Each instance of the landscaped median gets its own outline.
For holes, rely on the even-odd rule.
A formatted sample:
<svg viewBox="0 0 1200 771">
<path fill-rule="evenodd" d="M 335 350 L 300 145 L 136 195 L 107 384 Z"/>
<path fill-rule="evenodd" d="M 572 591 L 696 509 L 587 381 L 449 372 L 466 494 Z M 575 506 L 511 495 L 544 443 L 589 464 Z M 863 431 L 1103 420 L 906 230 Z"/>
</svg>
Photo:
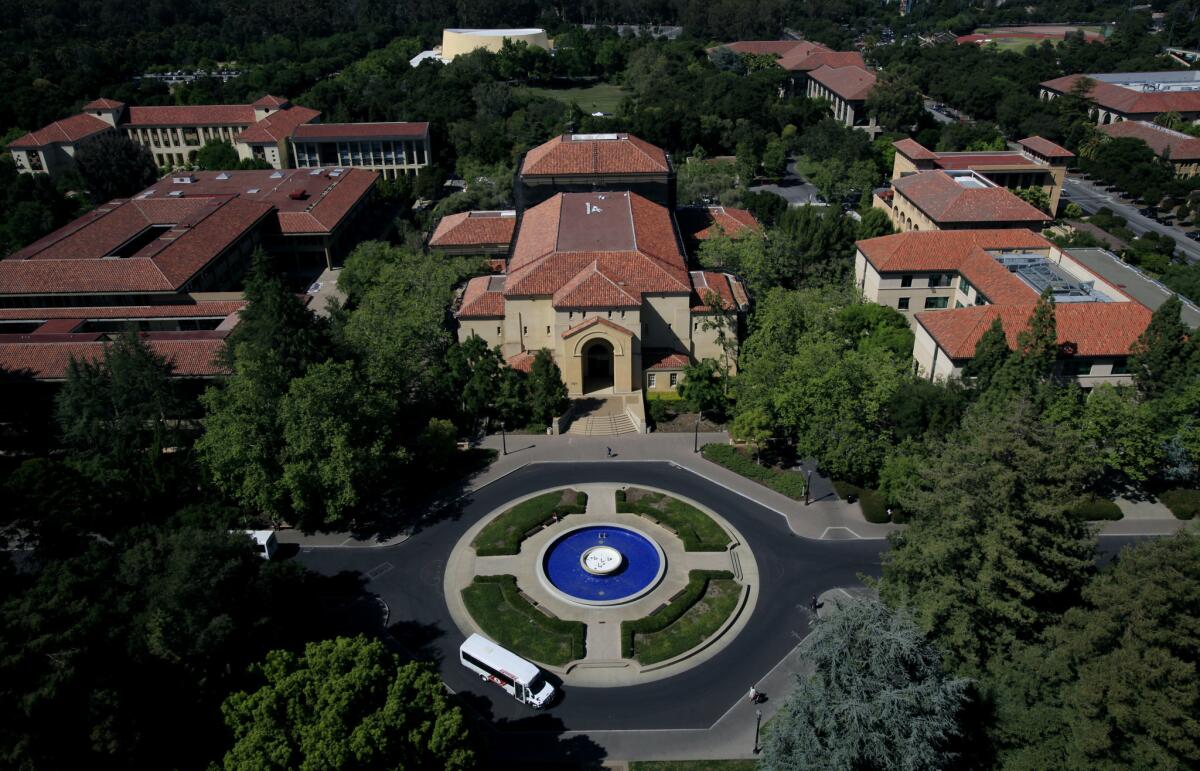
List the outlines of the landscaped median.
<svg viewBox="0 0 1200 771">
<path fill-rule="evenodd" d="M 643 665 L 647 665 L 665 661 L 695 648 L 716 633 L 737 608 L 742 588 L 728 571 L 694 570 L 689 573 L 688 585 L 666 605 L 644 618 L 621 622 L 621 654 L 623 658 L 633 658 Z"/>
<path fill-rule="evenodd" d="M 477 555 L 482 557 L 491 556 L 514 555 L 519 553 L 521 542 L 530 534 L 557 517 L 580 513 L 586 511 L 587 497 L 584 493 L 568 488 L 539 495 L 522 502 L 505 511 L 490 522 L 481 530 L 472 543 Z"/>
<path fill-rule="evenodd" d="M 724 551 L 731 540 L 727 532 L 714 520 L 698 508 L 668 495 L 638 488 L 632 487 L 615 492 L 617 512 L 638 514 L 665 526 L 676 533 L 684 545 L 684 549 L 689 552 Z"/>
<path fill-rule="evenodd" d="M 532 604 L 520 593 L 514 575 L 487 575 L 475 577 L 472 584 L 462 590 L 462 597 L 467 610 L 486 636 L 518 654 L 533 661 L 553 666 L 562 666 L 586 656 L 586 625 L 582 622 L 565 620 L 549 615 Z"/>
<path fill-rule="evenodd" d="M 703 446 L 702 451 L 703 457 L 736 473 L 759 483 L 795 500 L 804 500 L 806 485 L 803 474 L 799 472 L 762 466 L 736 448 L 726 444 L 711 443 Z"/>
</svg>

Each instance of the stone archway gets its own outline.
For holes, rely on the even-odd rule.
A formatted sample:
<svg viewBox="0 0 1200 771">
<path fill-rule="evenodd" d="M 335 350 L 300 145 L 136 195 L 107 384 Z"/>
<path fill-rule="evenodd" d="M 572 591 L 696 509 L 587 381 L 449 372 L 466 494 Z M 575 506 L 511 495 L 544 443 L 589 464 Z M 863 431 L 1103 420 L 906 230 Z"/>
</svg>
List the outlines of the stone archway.
<svg viewBox="0 0 1200 771">
<path fill-rule="evenodd" d="M 614 384 L 614 349 L 612 344 L 604 338 L 596 338 L 587 342 L 583 350 L 582 372 L 583 378 L 583 393 L 588 394 L 612 392 Z"/>
</svg>

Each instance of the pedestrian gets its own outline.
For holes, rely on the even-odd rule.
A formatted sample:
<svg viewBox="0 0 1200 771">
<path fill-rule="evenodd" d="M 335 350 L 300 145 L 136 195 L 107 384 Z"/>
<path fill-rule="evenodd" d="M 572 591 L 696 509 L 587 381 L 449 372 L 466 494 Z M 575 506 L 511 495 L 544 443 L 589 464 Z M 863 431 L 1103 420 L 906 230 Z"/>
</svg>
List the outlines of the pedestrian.
<svg viewBox="0 0 1200 771">
<path fill-rule="evenodd" d="M 613 456 L 612 448 L 610 447 L 606 447 L 606 456 L 610 458 Z"/>
<path fill-rule="evenodd" d="M 749 691 L 748 697 L 749 701 L 753 704 L 758 702 L 759 698 L 759 693 L 756 688 L 752 686 Z"/>
<path fill-rule="evenodd" d="M 817 595 L 813 595 L 810 600 L 809 604 L 811 611 L 815 613 L 819 608 Z"/>
</svg>

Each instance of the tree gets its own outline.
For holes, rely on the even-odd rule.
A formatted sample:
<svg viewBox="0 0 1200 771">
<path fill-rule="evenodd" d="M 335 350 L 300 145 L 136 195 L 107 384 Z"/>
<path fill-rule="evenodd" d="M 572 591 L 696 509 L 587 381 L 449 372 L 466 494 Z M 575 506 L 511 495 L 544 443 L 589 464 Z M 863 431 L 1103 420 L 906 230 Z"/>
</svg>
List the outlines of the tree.
<svg viewBox="0 0 1200 771">
<path fill-rule="evenodd" d="M 751 444 L 754 448 L 756 461 L 758 460 L 762 445 L 771 439 L 773 432 L 771 416 L 762 407 L 756 407 L 742 412 L 735 418 L 730 427 L 730 435 L 737 441 L 742 441 Z"/>
<path fill-rule="evenodd" d="M 452 345 L 447 355 L 448 387 L 449 393 L 458 395 L 458 411 L 461 425 L 474 431 L 479 420 L 495 414 L 502 378 L 502 370 L 505 364 L 498 349 L 490 349 L 481 337 L 472 334 L 466 341 Z"/>
<path fill-rule="evenodd" d="M 787 172 L 787 150 L 782 140 L 777 137 L 772 137 L 768 142 L 763 153 L 762 162 L 764 174 L 768 177 L 775 178 L 781 177 Z"/>
<path fill-rule="evenodd" d="M 1134 344 L 1129 364 L 1138 392 L 1143 398 L 1155 398 L 1174 389 L 1194 372 L 1195 364 L 1192 360 L 1192 346 L 1188 344 L 1191 332 L 1182 322 L 1182 302 L 1174 295 L 1154 311 L 1147 327 Z"/>
<path fill-rule="evenodd" d="M 1031 186 L 1017 189 L 1013 191 L 1016 196 L 1029 204 L 1042 211 L 1052 215 L 1055 213 L 1050 211 L 1050 198 L 1045 188 L 1038 186 Z"/>
<path fill-rule="evenodd" d="M 1085 401 L 1081 423 L 1081 434 L 1103 468 L 1103 476 L 1108 483 L 1120 478 L 1135 483 L 1145 483 L 1161 469 L 1163 459 L 1160 441 L 1154 429 L 1154 419 L 1147 405 L 1139 403 L 1133 389 L 1102 384 L 1092 390 Z"/>
<path fill-rule="evenodd" d="M 880 594 L 891 607 L 905 607 L 942 648 L 952 669 L 970 674 L 984 673 L 989 662 L 1019 641 L 1030 641 L 1075 600 L 1092 568 L 1093 544 L 1085 525 L 1067 513 L 1093 474 L 1093 461 L 1080 447 L 1081 441 L 1071 428 L 1041 423 L 1027 402 L 1013 401 L 1000 411 L 973 407 L 964 418 L 961 428 L 944 441 L 933 443 L 920 464 L 921 472 L 905 508 L 911 517 L 908 529 L 892 538 L 893 549 L 885 554 Z"/>
<path fill-rule="evenodd" d="M 219 140 L 209 140 L 196 154 L 195 163 L 198 168 L 205 170 L 223 170 L 236 169 L 239 164 L 239 157 L 237 151 L 230 142 Z"/>
<path fill-rule="evenodd" d="M 75 156 L 76 166 L 87 185 L 93 202 L 99 204 L 118 198 L 127 198 L 153 184 L 159 175 L 149 150 L 122 135 L 109 132 L 94 138 L 80 145 Z"/>
<path fill-rule="evenodd" d="M 1200 766 L 1200 679 L 1196 677 L 1200 633 L 1200 538 L 1190 532 L 1131 545 L 1083 590 L 1083 601 L 1047 630 L 1042 638 L 1022 648 L 994 676 L 998 717 L 994 734 L 1002 767 L 1014 769 L 1055 768 L 1131 768 L 1182 769 Z"/>
<path fill-rule="evenodd" d="M 891 131 L 908 131 L 919 122 L 924 114 L 924 99 L 917 85 L 908 78 L 889 73 L 883 75 L 869 93 L 865 103 L 865 108 L 870 115 L 874 116 L 879 124 Z"/>
<path fill-rule="evenodd" d="M 236 742 L 223 759 L 225 768 L 293 769 L 339 768 L 374 769 L 419 768 L 469 769 L 476 763 L 473 742 L 461 709 L 450 702 L 438 675 L 426 664 L 411 662 L 403 665 L 377 641 L 359 636 L 307 644 L 301 656 L 286 650 L 272 651 L 255 671 L 264 682 L 257 691 L 233 693 L 221 708 Z"/>
<path fill-rule="evenodd" d="M 1002 369 L 1012 353 L 1001 321 L 997 316 L 976 344 L 974 355 L 964 368 L 964 375 L 973 379 L 977 392 L 987 391 L 998 372 Z"/>
<path fill-rule="evenodd" d="M 539 349 L 532 362 L 527 382 L 531 419 L 542 425 L 548 425 L 554 417 L 561 415 L 567 409 L 568 399 L 567 389 L 562 379 L 561 372 L 549 349 Z"/>
<path fill-rule="evenodd" d="M 872 207 L 861 213 L 861 218 L 858 223 L 858 239 L 867 239 L 891 234 L 895 231 L 892 223 L 886 212 L 878 208 Z"/>
<path fill-rule="evenodd" d="M 727 388 L 723 371 L 719 363 L 712 359 L 705 359 L 685 367 L 683 380 L 678 387 L 679 395 L 695 410 L 709 413 L 713 415 L 723 415 L 728 406 Z"/>
<path fill-rule="evenodd" d="M 942 671 L 941 655 L 903 611 L 891 611 L 877 600 L 843 600 L 816 623 L 811 635 L 802 643 L 804 658 L 815 669 L 811 675 L 797 675 L 797 687 L 776 717 L 764 748 L 762 767 L 771 771 L 786 771 L 817 768 L 862 769 L 933 769 L 950 767 L 956 757 L 948 747 L 959 732 L 958 719 L 966 700 L 968 681 L 950 677 Z"/>
</svg>

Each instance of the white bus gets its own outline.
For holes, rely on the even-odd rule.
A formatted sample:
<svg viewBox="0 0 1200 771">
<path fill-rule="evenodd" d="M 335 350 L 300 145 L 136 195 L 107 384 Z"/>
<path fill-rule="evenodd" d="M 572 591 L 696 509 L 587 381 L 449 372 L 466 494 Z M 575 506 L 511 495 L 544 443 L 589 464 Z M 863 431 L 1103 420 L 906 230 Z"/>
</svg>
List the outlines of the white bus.
<svg viewBox="0 0 1200 771">
<path fill-rule="evenodd" d="M 548 706 L 555 693 L 554 687 L 546 681 L 541 671 L 537 666 L 478 634 L 472 634 L 460 647 L 460 661 L 467 668 L 480 675 L 483 680 L 498 685 L 511 695 L 519 702 L 540 709 Z"/>
</svg>

